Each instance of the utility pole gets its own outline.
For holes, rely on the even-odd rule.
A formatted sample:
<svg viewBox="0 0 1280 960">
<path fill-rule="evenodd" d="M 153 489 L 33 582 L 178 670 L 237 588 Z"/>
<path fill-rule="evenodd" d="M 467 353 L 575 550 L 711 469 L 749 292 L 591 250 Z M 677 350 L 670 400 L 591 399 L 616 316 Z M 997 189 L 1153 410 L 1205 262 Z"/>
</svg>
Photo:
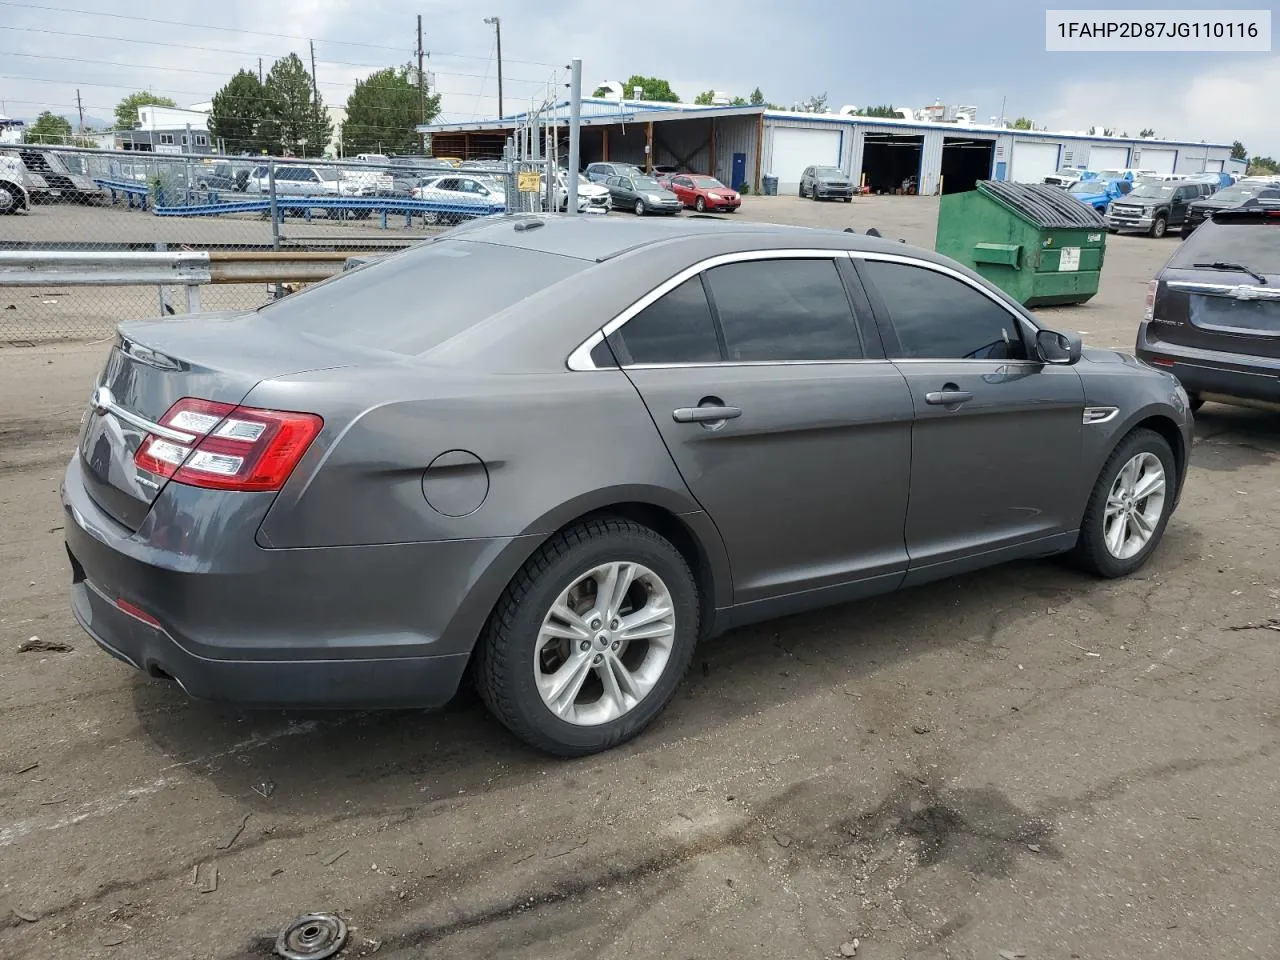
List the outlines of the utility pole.
<svg viewBox="0 0 1280 960">
<path fill-rule="evenodd" d="M 498 94 L 498 115 L 500 119 L 504 116 L 503 103 L 503 73 L 500 17 L 496 16 L 485 18 L 484 23 L 495 26 L 496 37 L 497 78 Z"/>
<path fill-rule="evenodd" d="M 263 81 L 262 58 L 258 58 L 258 72 L 260 85 Z"/>
<path fill-rule="evenodd" d="M 581 59 L 576 58 L 571 61 L 570 97 L 569 152 L 566 180 L 567 186 L 567 214 L 571 216 L 577 215 L 578 195 L 578 179 L 580 167 L 581 93 L 582 67 Z"/>
<path fill-rule="evenodd" d="M 314 41 L 309 41 L 310 49 L 311 75 L 313 92 L 312 113 L 312 122 L 308 124 L 307 135 L 307 146 L 312 147 L 311 140 L 318 127 L 320 103 L 316 73 L 316 66 L 314 46 Z M 316 144 L 314 156 L 323 156 L 326 144 Z"/>
<path fill-rule="evenodd" d="M 420 106 L 420 123 L 426 124 L 427 118 L 426 84 L 424 70 L 424 57 L 422 21 L 422 17 L 420 13 L 417 17 L 417 72 Z M 425 134 L 419 133 L 419 140 L 420 154 L 425 155 Z"/>
<path fill-rule="evenodd" d="M 84 130 L 83 110 L 80 91 L 77 87 L 76 95 L 77 99 L 77 106 L 79 117 L 78 135 L 83 136 Z"/>
</svg>

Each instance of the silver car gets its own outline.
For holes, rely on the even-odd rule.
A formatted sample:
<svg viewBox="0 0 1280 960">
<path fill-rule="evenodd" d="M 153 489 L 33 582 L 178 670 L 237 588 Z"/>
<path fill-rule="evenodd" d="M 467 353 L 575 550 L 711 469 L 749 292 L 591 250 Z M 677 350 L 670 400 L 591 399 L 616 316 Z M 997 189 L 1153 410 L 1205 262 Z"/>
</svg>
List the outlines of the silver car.
<svg viewBox="0 0 1280 960">
<path fill-rule="evenodd" d="M 1086 570 L 1110 578 L 1136 572 L 1155 551 L 1183 488 L 1192 442 L 1187 396 L 1173 377 L 1113 350 L 1083 350 L 1078 336 L 1052 331 L 978 275 L 925 250 L 861 235 L 733 222 L 529 215 L 478 220 L 254 310 L 123 324 L 91 399 L 62 486 L 73 614 L 106 652 L 197 697 L 262 706 L 392 707 L 441 705 L 470 674 L 493 713 L 520 738 L 554 754 L 581 755 L 620 744 L 646 728 L 671 700 L 701 640 L 739 625 L 895 590 L 1010 560 L 1068 553 Z"/>
<path fill-rule="evenodd" d="M 609 191 L 613 208 L 633 211 L 636 215 L 655 214 L 675 215 L 683 211 L 683 204 L 675 193 L 663 186 L 654 178 L 646 176 L 616 176 L 608 179 L 603 183 Z"/>
</svg>

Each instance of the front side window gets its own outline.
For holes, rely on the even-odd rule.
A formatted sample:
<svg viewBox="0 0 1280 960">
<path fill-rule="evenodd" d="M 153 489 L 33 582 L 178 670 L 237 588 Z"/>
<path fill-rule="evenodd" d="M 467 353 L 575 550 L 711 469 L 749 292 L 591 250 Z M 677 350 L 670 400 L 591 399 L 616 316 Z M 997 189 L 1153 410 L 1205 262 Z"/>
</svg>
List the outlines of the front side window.
<svg viewBox="0 0 1280 960">
<path fill-rule="evenodd" d="M 742 362 L 820 361 L 860 359 L 864 356 L 850 303 L 833 259 L 780 259 L 733 263 L 707 270 L 707 281 L 723 332 L 728 360 Z"/>
<path fill-rule="evenodd" d="M 632 318 L 610 338 L 623 364 L 663 364 L 719 362 L 721 354 L 710 309 L 701 277 L 695 276 L 664 295 Z"/>
<path fill-rule="evenodd" d="M 898 357 L 906 359 L 958 359 L 1025 360 L 1027 356 L 1019 325 L 1011 312 L 968 284 L 935 270 L 891 261 L 864 260 L 859 268 L 883 304 L 900 342 Z"/>
</svg>

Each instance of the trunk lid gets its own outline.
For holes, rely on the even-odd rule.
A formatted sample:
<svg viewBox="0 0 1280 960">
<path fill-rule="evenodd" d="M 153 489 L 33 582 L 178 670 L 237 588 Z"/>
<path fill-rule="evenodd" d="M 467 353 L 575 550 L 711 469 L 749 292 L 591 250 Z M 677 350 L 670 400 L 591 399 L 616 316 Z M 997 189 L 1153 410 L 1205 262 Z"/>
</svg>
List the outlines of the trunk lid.
<svg viewBox="0 0 1280 960">
<path fill-rule="evenodd" d="M 113 519 L 132 530 L 137 530 L 167 481 L 134 465 L 135 452 L 176 401 L 188 397 L 238 405 L 261 380 L 348 364 L 347 356 L 333 347 L 315 343 L 258 318 L 254 313 L 204 314 L 191 319 L 130 322 L 119 326 L 119 336 L 95 385 L 94 395 L 82 418 L 79 448 L 85 485 L 90 497 Z"/>
</svg>

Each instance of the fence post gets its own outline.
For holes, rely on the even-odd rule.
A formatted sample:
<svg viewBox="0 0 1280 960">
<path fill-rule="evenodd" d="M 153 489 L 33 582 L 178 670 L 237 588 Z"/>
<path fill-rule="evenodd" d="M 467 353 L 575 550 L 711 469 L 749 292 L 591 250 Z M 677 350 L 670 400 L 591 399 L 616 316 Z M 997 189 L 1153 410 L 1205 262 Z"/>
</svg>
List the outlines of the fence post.
<svg viewBox="0 0 1280 960">
<path fill-rule="evenodd" d="M 274 158 L 269 158 L 268 163 L 269 210 L 272 226 L 272 241 L 273 249 L 279 250 L 280 246 L 280 235 Z"/>
</svg>

